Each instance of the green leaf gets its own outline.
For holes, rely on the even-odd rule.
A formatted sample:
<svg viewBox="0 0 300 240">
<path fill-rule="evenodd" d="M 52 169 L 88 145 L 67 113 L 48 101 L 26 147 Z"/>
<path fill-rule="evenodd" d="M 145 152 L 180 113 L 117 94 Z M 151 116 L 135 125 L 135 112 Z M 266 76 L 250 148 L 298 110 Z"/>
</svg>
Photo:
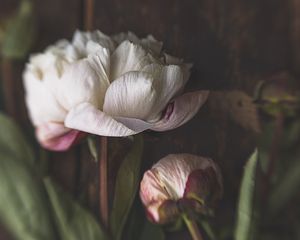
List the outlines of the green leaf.
<svg viewBox="0 0 300 240">
<path fill-rule="evenodd" d="M 209 238 L 211 240 L 215 240 L 217 239 L 216 235 L 213 230 L 210 224 L 207 220 L 200 220 L 200 223 L 202 228 L 205 232 Z"/>
<path fill-rule="evenodd" d="M 148 221 L 146 221 L 145 226 L 144 226 L 140 240 L 154 240 L 152 239 L 159 240 L 164 240 L 165 238 L 164 232 L 160 226 L 156 225 L 153 224 Z"/>
<path fill-rule="evenodd" d="M 130 211 L 133 202 L 139 185 L 140 175 L 140 169 L 141 161 L 143 146 L 143 141 L 142 136 L 138 135 L 134 139 L 134 144 L 131 150 L 122 163 L 119 170 L 117 175 L 114 199 L 112 211 L 110 219 L 111 230 L 115 240 L 121 239 L 123 229 Z"/>
<path fill-rule="evenodd" d="M 21 132 L 19 128 L 11 118 L 2 113 L 0 113 L 0 145 L 2 149 L 5 149 L 10 152 L 13 156 L 19 160 L 25 161 L 29 164 L 33 166 L 35 165 L 35 158 L 32 150 L 28 143 L 28 141 Z"/>
<path fill-rule="evenodd" d="M 8 23 L 6 27 L 6 30 L 3 37 L 2 48 L 2 55 L 7 58 L 16 59 L 21 59 L 25 57 L 28 53 L 33 43 L 34 35 L 35 31 L 35 27 L 33 15 L 33 5 L 31 1 L 27 0 L 23 0 L 20 5 L 17 15 L 12 18 Z"/>
<path fill-rule="evenodd" d="M 254 203 L 255 181 L 256 172 L 258 157 L 257 149 L 252 155 L 246 164 L 240 190 L 239 200 L 238 207 L 237 222 L 235 232 L 235 240 L 248 240 L 253 239 L 254 211 Z"/>
<path fill-rule="evenodd" d="M 50 178 L 45 178 L 44 182 L 51 202 L 54 213 L 53 214 L 56 220 L 56 225 L 61 239 L 66 240 L 104 240 L 109 239 L 107 235 L 94 218 L 89 212 L 84 209 L 70 197 L 66 194 L 52 182 Z"/>
<path fill-rule="evenodd" d="M 293 159 L 289 158 L 281 160 L 288 160 L 292 163 L 290 165 L 283 176 L 280 176 L 280 180 L 277 184 L 272 192 L 271 191 L 269 203 L 269 208 L 272 214 L 276 214 L 278 212 L 285 206 L 289 199 L 291 199 L 295 194 L 299 193 L 300 181 L 300 156 L 299 154 Z"/>
<path fill-rule="evenodd" d="M 19 131 L 16 125 L 8 118 L 1 114 L 0 115 L 0 202 L 0 217 L 1 221 L 10 231 L 14 235 L 15 239 L 26 240 L 40 239 L 47 240 L 57 239 L 55 233 L 54 225 L 50 215 L 48 201 L 42 181 L 34 167 L 33 155 L 23 136 Z"/>
</svg>

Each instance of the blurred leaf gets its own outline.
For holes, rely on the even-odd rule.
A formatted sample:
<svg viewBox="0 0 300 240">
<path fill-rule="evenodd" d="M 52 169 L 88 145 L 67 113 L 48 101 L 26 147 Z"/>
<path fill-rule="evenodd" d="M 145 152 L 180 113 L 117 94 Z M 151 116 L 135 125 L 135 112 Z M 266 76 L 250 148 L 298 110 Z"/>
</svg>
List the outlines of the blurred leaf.
<svg viewBox="0 0 300 240">
<path fill-rule="evenodd" d="M 104 240 L 109 239 L 107 235 L 94 218 L 89 212 L 82 208 L 79 204 L 74 201 L 53 183 L 50 178 L 45 178 L 44 182 L 54 211 L 54 215 L 56 220 L 56 225 L 61 239 L 66 240 Z"/>
<path fill-rule="evenodd" d="M 216 237 L 216 235 L 213 230 L 209 222 L 205 220 L 200 220 L 200 223 L 203 229 L 209 238 L 210 240 L 214 240 L 218 239 Z"/>
<path fill-rule="evenodd" d="M 152 239 L 159 240 L 164 240 L 165 238 L 164 233 L 162 229 L 159 225 L 155 225 L 151 223 L 148 221 L 146 221 L 145 226 L 144 226 L 140 240 L 154 240 Z"/>
<path fill-rule="evenodd" d="M 21 59 L 25 57 L 28 53 L 33 43 L 35 28 L 34 20 L 33 15 L 33 3 L 29 0 L 22 0 L 17 13 L 7 24 L 6 29 L 5 27 L 5 32 L 2 38 L 2 55 L 7 58 L 16 59 Z"/>
<path fill-rule="evenodd" d="M 0 144 L 1 148 L 11 152 L 12 156 L 18 158 L 18 160 L 27 161 L 27 163 L 33 166 L 35 165 L 35 158 L 32 150 L 28 143 L 28 142 L 21 132 L 19 128 L 14 122 L 11 118 L 1 113 L 0 114 Z"/>
<path fill-rule="evenodd" d="M 0 117 L 0 201 L 0 218 L 3 223 L 17 239 L 24 240 L 30 240 L 37 239 L 50 240 L 57 239 L 55 235 L 54 223 L 51 221 L 51 217 L 49 211 L 48 199 L 46 197 L 46 193 L 42 181 L 34 167 L 33 155 L 23 136 L 19 131 L 16 125 L 8 118 L 1 114 Z"/>
<path fill-rule="evenodd" d="M 280 176 L 280 180 L 276 185 L 274 189 L 270 195 L 269 206 L 271 213 L 275 214 L 279 211 L 285 206 L 288 201 L 292 197 L 297 193 L 299 193 L 300 181 L 300 156 L 298 153 L 298 155 L 293 158 L 295 159 L 281 159 L 281 160 L 290 162 L 290 165 L 283 176 Z"/>
<path fill-rule="evenodd" d="M 130 212 L 122 234 L 122 239 L 140 239 L 141 234 L 143 230 L 144 225 L 147 220 L 145 216 L 144 208 L 140 200 L 139 196 L 136 196 Z"/>
<path fill-rule="evenodd" d="M 253 229 L 254 221 L 253 217 L 254 213 L 254 200 L 255 184 L 256 168 L 258 159 L 257 154 L 258 156 L 257 149 L 252 155 L 246 164 L 242 181 L 240 188 L 240 191 L 238 207 L 237 222 L 235 232 L 235 240 L 248 240 L 253 239 Z"/>
<path fill-rule="evenodd" d="M 215 114 L 220 118 L 220 114 L 227 116 L 233 120 L 237 124 L 246 129 L 251 130 L 255 132 L 260 132 L 261 129 L 256 106 L 253 102 L 253 99 L 245 93 L 241 91 L 233 90 L 235 91 L 215 91 L 211 93 L 209 101 L 212 109 Z"/>
<path fill-rule="evenodd" d="M 117 174 L 115 192 L 113 206 L 110 220 L 111 230 L 114 237 L 117 240 L 121 239 L 122 232 L 127 219 L 139 185 L 140 175 L 140 169 L 141 161 L 143 146 L 143 140 L 141 135 L 137 135 L 134 139 L 134 144 L 131 150 L 122 163 Z"/>
</svg>

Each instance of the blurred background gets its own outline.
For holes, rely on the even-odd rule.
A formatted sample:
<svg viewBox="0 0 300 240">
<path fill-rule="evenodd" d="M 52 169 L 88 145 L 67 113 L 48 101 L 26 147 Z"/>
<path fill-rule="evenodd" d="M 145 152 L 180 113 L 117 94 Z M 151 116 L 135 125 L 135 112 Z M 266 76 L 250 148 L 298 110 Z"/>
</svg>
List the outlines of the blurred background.
<svg viewBox="0 0 300 240">
<path fill-rule="evenodd" d="M 144 154 L 144 169 L 149 168 L 157 160 L 169 153 L 187 152 L 210 157 L 218 162 L 223 173 L 225 190 L 223 199 L 213 218 L 208 220 L 217 233 L 217 239 L 233 239 L 233 230 L 235 222 L 238 197 L 244 165 L 256 146 L 263 149 L 264 154 L 280 155 L 280 164 L 274 164 L 282 169 L 269 184 L 269 195 L 285 179 L 291 168 L 296 170 L 291 181 L 281 187 L 277 196 L 286 195 L 278 210 L 269 219 L 262 211 L 258 230 L 261 234 L 255 239 L 300 239 L 300 210 L 299 203 L 300 169 L 298 149 L 299 145 L 299 128 L 290 129 L 294 122 L 299 123 L 298 118 L 285 117 L 272 114 L 254 103 L 257 92 L 258 84 L 262 82 L 275 83 L 275 88 L 271 87 L 271 98 L 275 99 L 288 89 L 298 90 L 299 86 L 300 60 L 300 0 L 294 0 L 112 0 L 95 0 L 92 10 L 88 8 L 90 0 L 46 0 L 40 1 L 0 0 L 1 94 L 1 110 L 11 115 L 34 142 L 34 133 L 26 112 L 22 82 L 22 72 L 30 54 L 42 51 L 49 45 L 63 38 L 70 39 L 76 29 L 86 29 L 87 22 L 92 22 L 91 29 L 98 29 L 109 35 L 124 32 L 131 31 L 142 37 L 151 34 L 157 39 L 164 42 L 164 49 L 169 53 L 194 64 L 192 75 L 186 89 L 208 89 L 212 91 L 209 101 L 189 124 L 167 133 L 146 133 L 146 150 Z M 67 153 L 48 153 L 50 175 L 68 192 L 78 199 L 84 194 L 84 205 L 93 212 L 97 212 L 97 203 L 98 171 L 85 146 L 80 146 Z M 167 233 L 168 239 L 190 239 L 186 231 Z M 119 140 L 111 139 L 109 143 L 109 153 L 113 158 L 117 158 L 114 147 Z M 271 148 L 273 135 L 277 130 L 276 120 L 282 130 L 275 137 L 282 140 Z M 0 240 L 13 239 L 2 225 L 0 232 Z M 110 166 L 110 175 L 115 177 L 116 165 Z M 263 206 L 270 206 L 268 200 L 263 200 Z M 285 139 L 291 139 L 290 134 L 296 135 L 291 141 Z M 265 181 L 261 179 L 260 186 L 264 185 Z M 293 156 L 283 154 L 294 152 Z M 284 139 L 282 132 L 289 136 Z"/>
</svg>

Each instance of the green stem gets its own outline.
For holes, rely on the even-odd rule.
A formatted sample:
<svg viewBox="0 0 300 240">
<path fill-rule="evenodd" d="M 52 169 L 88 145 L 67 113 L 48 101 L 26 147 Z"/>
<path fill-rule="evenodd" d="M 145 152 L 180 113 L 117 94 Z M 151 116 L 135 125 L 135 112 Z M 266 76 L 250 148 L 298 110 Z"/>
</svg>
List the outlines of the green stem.
<svg viewBox="0 0 300 240">
<path fill-rule="evenodd" d="M 194 240 L 203 240 L 203 238 L 200 231 L 198 226 L 196 222 L 193 220 L 189 219 L 187 215 L 184 214 L 183 217 L 183 219 L 193 239 Z"/>
</svg>

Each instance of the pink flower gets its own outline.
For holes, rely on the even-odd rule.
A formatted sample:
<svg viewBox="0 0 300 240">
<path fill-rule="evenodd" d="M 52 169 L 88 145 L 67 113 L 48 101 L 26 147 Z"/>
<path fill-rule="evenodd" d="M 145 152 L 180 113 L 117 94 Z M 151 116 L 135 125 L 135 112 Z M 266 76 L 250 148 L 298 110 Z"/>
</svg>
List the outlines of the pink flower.
<svg viewBox="0 0 300 240">
<path fill-rule="evenodd" d="M 146 209 L 148 217 L 152 222 L 162 224 L 168 223 L 176 220 L 183 211 L 192 211 L 198 213 L 204 213 L 208 206 L 214 205 L 216 201 L 222 196 L 222 181 L 219 169 L 215 163 L 210 159 L 188 154 L 173 154 L 167 156 L 154 165 L 151 170 L 149 170 L 145 173 L 140 186 L 140 197 Z"/>
<path fill-rule="evenodd" d="M 132 135 L 149 129 L 157 131 L 164 131 L 176 128 L 187 122 L 196 114 L 207 98 L 209 91 L 198 91 L 182 94 L 182 90 L 189 78 L 191 64 L 184 64 L 181 60 L 162 53 L 162 43 L 158 42 L 151 36 L 140 40 L 132 33 L 122 34 L 112 37 L 107 36 L 99 31 L 91 32 L 81 32 L 77 31 L 72 41 L 62 40 L 52 46 L 48 47 L 44 53 L 33 55 L 28 63 L 24 72 L 24 82 L 26 93 L 26 101 L 31 119 L 37 130 L 37 137 L 41 144 L 51 150 L 66 150 L 82 137 L 82 132 L 104 136 L 110 136 L 119 137 Z"/>
</svg>

